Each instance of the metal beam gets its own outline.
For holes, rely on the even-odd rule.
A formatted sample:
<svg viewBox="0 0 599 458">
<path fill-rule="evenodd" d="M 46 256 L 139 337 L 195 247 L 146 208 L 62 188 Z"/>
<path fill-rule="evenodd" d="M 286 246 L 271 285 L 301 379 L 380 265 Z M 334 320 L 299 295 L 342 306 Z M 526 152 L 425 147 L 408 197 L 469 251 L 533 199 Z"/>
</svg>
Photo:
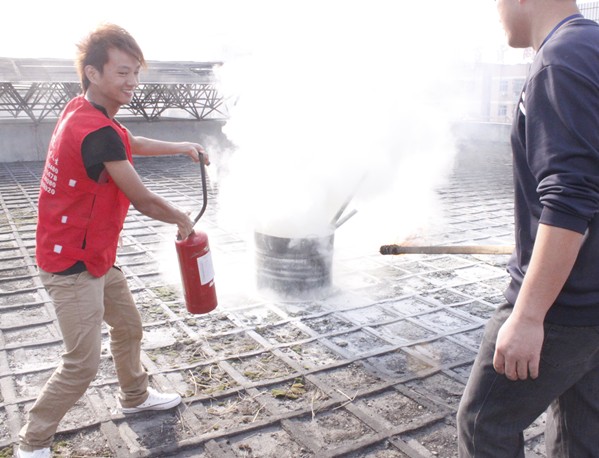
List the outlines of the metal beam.
<svg viewBox="0 0 599 458">
<path fill-rule="evenodd" d="M 141 117 L 149 121 L 180 118 L 201 120 L 212 119 L 228 119 L 227 101 L 219 92 L 212 69 L 217 63 L 165 63 L 155 62 L 150 65 L 149 80 L 139 85 L 130 104 L 121 108 L 118 118 Z M 40 78 L 27 80 L 22 76 L 0 72 L 6 79 L 0 79 L 0 121 L 11 119 L 32 121 L 35 125 L 46 119 L 56 119 L 67 102 L 80 93 L 80 86 L 75 77 L 63 69 L 69 68 L 63 61 L 57 63 L 20 60 L 16 68 L 25 68 Z M 5 64 L 3 68 L 14 68 Z"/>
</svg>

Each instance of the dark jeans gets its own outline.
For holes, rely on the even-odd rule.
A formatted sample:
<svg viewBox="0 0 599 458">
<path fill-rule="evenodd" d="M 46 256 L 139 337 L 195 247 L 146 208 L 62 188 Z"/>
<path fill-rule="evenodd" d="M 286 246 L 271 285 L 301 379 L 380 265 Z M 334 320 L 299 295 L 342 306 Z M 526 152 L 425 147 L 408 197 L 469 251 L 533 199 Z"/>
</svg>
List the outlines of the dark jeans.
<svg viewBox="0 0 599 458">
<path fill-rule="evenodd" d="M 506 304 L 499 307 L 487 325 L 481 346 L 460 404 L 457 417 L 458 425 L 459 457 L 499 457 L 503 458 L 524 457 L 524 442 L 523 431 L 547 409 L 547 421 L 545 437 L 547 456 L 557 458 L 576 458 L 599 457 L 599 327 L 566 327 L 550 324 L 545 324 L 545 337 L 542 350 L 539 376 L 536 380 L 510 381 L 505 376 L 496 373 L 492 364 L 497 334 L 500 328 L 511 312 L 511 306 Z"/>
</svg>

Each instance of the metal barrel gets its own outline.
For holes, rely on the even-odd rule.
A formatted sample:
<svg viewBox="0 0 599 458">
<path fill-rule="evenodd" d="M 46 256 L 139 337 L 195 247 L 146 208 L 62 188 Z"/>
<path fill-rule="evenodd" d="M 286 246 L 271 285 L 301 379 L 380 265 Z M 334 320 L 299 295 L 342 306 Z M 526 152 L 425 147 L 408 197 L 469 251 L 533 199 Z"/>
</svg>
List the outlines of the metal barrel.
<svg viewBox="0 0 599 458">
<path fill-rule="evenodd" d="M 332 279 L 332 266 L 334 246 L 334 234 L 322 237 L 288 238 L 278 237 L 255 232 L 255 255 L 257 284 L 258 288 L 267 288 L 285 295 L 303 295 L 330 287 Z"/>
</svg>

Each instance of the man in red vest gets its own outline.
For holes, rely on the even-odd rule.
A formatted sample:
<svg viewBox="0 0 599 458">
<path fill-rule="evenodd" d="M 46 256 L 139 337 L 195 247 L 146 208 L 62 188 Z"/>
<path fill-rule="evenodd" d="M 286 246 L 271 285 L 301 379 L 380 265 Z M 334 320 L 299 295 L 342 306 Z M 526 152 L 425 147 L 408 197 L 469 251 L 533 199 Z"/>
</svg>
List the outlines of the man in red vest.
<svg viewBox="0 0 599 458">
<path fill-rule="evenodd" d="M 123 272 L 114 265 L 119 237 L 130 204 L 148 217 L 177 225 L 180 237 L 185 238 L 191 233 L 193 224 L 189 216 L 146 188 L 132 165 L 132 155 L 146 156 L 184 154 L 196 161 L 210 162 L 201 144 L 186 142 L 166 142 L 135 136 L 114 119 L 121 106 L 130 103 L 145 61 L 141 49 L 129 33 L 116 25 L 102 25 L 79 43 L 76 63 L 84 94 L 68 102 L 58 121 L 51 140 L 40 187 L 38 223 L 36 237 L 36 257 L 41 279 L 53 301 L 66 350 L 59 366 L 47 382 L 28 415 L 27 423 L 20 432 L 19 457 L 51 457 L 50 446 L 61 419 L 85 392 L 98 371 L 101 351 L 101 331 L 103 320 L 109 326 L 111 351 L 120 388 L 119 398 L 123 413 L 171 409 L 181 402 L 180 395 L 160 393 L 148 386 L 148 376 L 140 362 L 142 322 Z"/>
</svg>

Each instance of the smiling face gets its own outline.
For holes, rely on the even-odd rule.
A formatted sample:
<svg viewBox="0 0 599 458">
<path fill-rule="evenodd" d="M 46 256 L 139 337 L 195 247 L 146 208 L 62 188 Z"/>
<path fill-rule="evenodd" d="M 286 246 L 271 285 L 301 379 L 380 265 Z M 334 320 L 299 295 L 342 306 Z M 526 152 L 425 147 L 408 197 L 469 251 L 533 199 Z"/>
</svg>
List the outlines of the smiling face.
<svg viewBox="0 0 599 458">
<path fill-rule="evenodd" d="M 116 48 L 110 48 L 108 51 L 108 60 L 105 64 L 101 72 L 93 66 L 89 65 L 84 69 L 90 82 L 86 95 L 89 100 L 106 108 L 109 116 L 113 117 L 123 105 L 130 103 L 135 89 L 139 83 L 139 76 L 141 64 L 137 58 L 123 51 Z"/>
</svg>

